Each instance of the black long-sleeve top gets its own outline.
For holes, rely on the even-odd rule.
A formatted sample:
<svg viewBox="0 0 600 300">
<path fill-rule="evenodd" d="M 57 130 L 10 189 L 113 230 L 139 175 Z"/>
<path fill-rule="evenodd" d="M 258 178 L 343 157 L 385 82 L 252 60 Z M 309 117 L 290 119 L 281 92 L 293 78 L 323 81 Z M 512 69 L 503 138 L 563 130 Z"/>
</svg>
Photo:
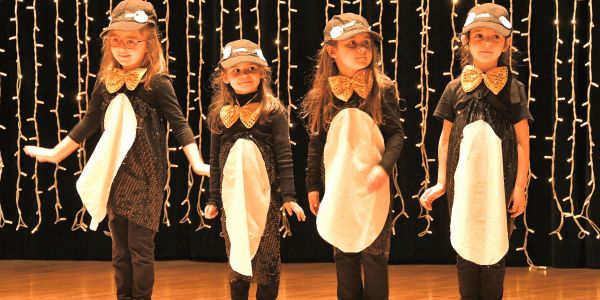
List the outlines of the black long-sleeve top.
<svg viewBox="0 0 600 300">
<path fill-rule="evenodd" d="M 142 82 L 132 91 L 128 91 L 124 85 L 119 92 L 131 94 L 140 99 L 150 106 L 159 110 L 169 123 L 178 142 L 181 146 L 185 146 L 194 142 L 194 136 L 185 118 L 184 118 L 171 82 L 168 76 L 164 75 L 158 75 L 152 81 L 150 90 L 145 89 Z M 89 102 L 85 116 L 68 134 L 71 139 L 80 144 L 91 135 L 98 130 L 104 117 L 104 113 L 101 108 L 106 97 L 111 98 L 115 96 L 118 92 L 112 95 L 107 91 L 105 85 L 98 80 L 96 83 Z"/>
<path fill-rule="evenodd" d="M 385 149 L 381 160 L 379 164 L 388 174 L 390 174 L 399 157 L 403 147 L 404 141 L 404 132 L 401 122 L 400 111 L 396 94 L 394 88 L 390 87 L 382 90 L 382 123 L 379 127 L 383 136 L 385 144 Z M 311 135 L 308 148 L 306 184 L 307 192 L 322 190 L 323 186 L 322 177 L 322 163 L 324 147 L 326 142 L 327 134 L 325 130 L 321 129 L 317 134 Z M 355 93 L 354 93 L 347 103 L 337 98 L 334 99 L 334 116 L 340 111 L 346 108 L 358 108 L 362 99 Z"/>
<path fill-rule="evenodd" d="M 137 124 L 135 140 L 121 164 L 110 187 L 109 214 L 115 214 L 125 217 L 130 221 L 154 231 L 158 231 L 163 200 L 167 166 L 164 119 L 168 121 L 173 129 L 173 134 L 182 146 L 194 143 L 194 136 L 182 113 L 170 80 L 167 76 L 159 75 L 153 79 L 150 85 L 151 89 L 146 89 L 141 82 L 132 92 L 124 86 L 116 93 L 110 94 L 103 83 L 97 81 L 89 103 L 86 115 L 68 134 L 70 138 L 79 143 L 83 141 L 102 126 L 107 108 L 116 95 L 125 92 L 135 113 Z"/>
<path fill-rule="evenodd" d="M 219 156 L 221 149 L 221 144 L 228 139 L 240 132 L 246 131 L 256 139 L 263 142 L 269 146 L 273 151 L 276 168 L 280 186 L 280 192 L 284 202 L 295 201 L 295 191 L 293 171 L 293 165 L 289 134 L 289 123 L 285 113 L 283 111 L 273 113 L 270 117 L 270 121 L 263 124 L 258 120 L 252 128 L 246 128 L 239 119 L 234 125 L 229 128 L 223 128 L 222 133 L 211 133 L 211 140 L 210 163 L 211 168 L 210 181 L 210 189 L 209 204 L 213 204 L 218 207 L 222 207 L 221 190 L 221 170 L 219 164 Z M 237 95 L 238 104 L 242 106 L 251 101 L 256 101 L 254 97 L 260 97 L 260 95 L 252 94 L 247 95 Z"/>
</svg>

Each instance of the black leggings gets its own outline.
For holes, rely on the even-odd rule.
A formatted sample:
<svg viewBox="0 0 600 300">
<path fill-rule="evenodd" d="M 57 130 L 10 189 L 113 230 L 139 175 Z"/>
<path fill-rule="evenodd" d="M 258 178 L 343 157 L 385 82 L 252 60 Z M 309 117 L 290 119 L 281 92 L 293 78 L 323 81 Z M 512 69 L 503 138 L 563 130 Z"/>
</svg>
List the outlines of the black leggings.
<svg viewBox="0 0 600 300">
<path fill-rule="evenodd" d="M 378 256 L 364 252 L 354 253 L 345 253 L 340 250 L 335 252 L 335 258 L 337 278 L 337 289 L 338 299 L 346 300 L 363 299 L 373 300 L 388 299 L 389 292 L 388 279 L 388 269 L 387 258 L 384 256 Z M 361 275 L 361 262 L 364 269 L 364 287 Z"/>
<path fill-rule="evenodd" d="M 493 300 L 502 299 L 503 295 L 503 285 L 505 273 L 505 260 L 503 257 L 498 263 L 491 265 L 479 265 L 463 258 L 457 255 L 457 265 L 459 289 L 462 300 Z"/>
<path fill-rule="evenodd" d="M 230 283 L 230 294 L 232 300 L 247 300 L 249 295 L 250 282 L 245 280 L 240 279 Z M 259 300 L 273 300 L 277 299 L 278 294 L 279 282 L 269 285 L 257 284 L 256 299 Z"/>
<path fill-rule="evenodd" d="M 109 214 L 109 227 L 111 232 L 112 244 L 112 262 L 115 273 L 115 280 L 118 299 L 151 299 L 154 281 L 154 240 L 155 232 L 149 229 L 132 222 L 125 218 L 114 214 Z"/>
</svg>

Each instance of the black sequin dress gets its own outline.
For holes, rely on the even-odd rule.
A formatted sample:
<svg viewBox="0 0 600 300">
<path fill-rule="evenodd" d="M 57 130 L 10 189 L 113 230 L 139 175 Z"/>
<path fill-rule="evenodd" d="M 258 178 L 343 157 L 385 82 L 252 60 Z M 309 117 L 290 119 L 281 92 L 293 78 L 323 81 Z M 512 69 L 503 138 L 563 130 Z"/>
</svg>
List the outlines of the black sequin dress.
<svg viewBox="0 0 600 300">
<path fill-rule="evenodd" d="M 517 146 L 514 124 L 524 119 L 532 121 L 533 119 L 528 109 L 528 100 L 522 83 L 511 77 L 498 95 L 494 95 L 483 83 L 470 93 L 465 93 L 458 78 L 448 83 L 433 115 L 442 120 L 447 120 L 453 123 L 450 135 L 447 156 L 446 181 L 446 190 L 449 208 L 451 213 L 455 194 L 455 180 L 454 175 L 456 171 L 460 156 L 461 142 L 463 138 L 463 132 L 466 126 L 480 120 L 488 124 L 501 142 L 502 161 L 504 178 L 504 198 L 508 206 L 515 183 L 518 165 Z M 507 223 L 509 236 L 513 229 L 513 221 L 507 212 Z"/>
<path fill-rule="evenodd" d="M 283 111 L 271 113 L 267 119 L 263 116 L 250 128 L 245 128 L 240 119 L 229 128 L 223 128 L 222 133 L 211 133 L 211 147 L 210 162 L 211 168 L 209 204 L 213 204 L 220 208 L 222 229 L 228 258 L 231 248 L 230 236 L 227 230 L 227 216 L 223 207 L 222 197 L 223 171 L 231 149 L 238 140 L 243 139 L 251 141 L 257 146 L 264 161 L 271 190 L 271 194 L 268 208 L 266 224 L 256 253 L 252 259 L 252 277 L 243 275 L 235 271 L 229 265 L 229 277 L 230 283 L 239 280 L 252 281 L 262 285 L 271 285 L 279 282 L 280 274 L 280 235 L 279 230 L 282 216 L 280 210 L 282 203 L 289 201 L 295 201 L 295 194 L 291 148 L 289 142 L 289 129 L 287 117 Z M 258 94 L 256 98 L 238 97 L 238 101 L 243 105 L 250 101 L 255 101 L 262 95 Z"/>
</svg>

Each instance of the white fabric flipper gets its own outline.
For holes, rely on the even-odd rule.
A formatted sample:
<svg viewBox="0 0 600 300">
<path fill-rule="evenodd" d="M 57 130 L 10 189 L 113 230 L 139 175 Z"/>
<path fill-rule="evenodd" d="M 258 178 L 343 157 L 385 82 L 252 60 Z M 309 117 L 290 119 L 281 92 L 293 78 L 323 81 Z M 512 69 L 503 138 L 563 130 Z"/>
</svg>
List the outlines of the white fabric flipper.
<svg viewBox="0 0 600 300">
<path fill-rule="evenodd" d="M 504 257 L 508 250 L 509 245 L 507 227 L 507 217 L 504 186 L 502 150 L 502 143 L 489 124 L 482 120 L 478 120 L 465 126 L 460 147 L 460 155 L 454 178 L 454 197 L 450 227 L 451 233 L 451 244 L 458 254 L 465 259 L 480 265 L 489 265 L 494 264 Z"/>
<path fill-rule="evenodd" d="M 90 225 L 90 230 L 96 230 L 99 223 L 106 217 L 107 205 L 112 183 L 124 158 L 135 140 L 137 123 L 135 113 L 129 100 L 125 94 L 120 93 L 112 100 L 107 109 L 104 119 L 104 131 L 84 169 L 76 183 L 76 187 L 84 205 L 92 218 Z"/>
<path fill-rule="evenodd" d="M 264 160 L 260 151 L 253 141 L 239 138 L 232 147 L 223 168 L 222 198 L 226 219 L 226 227 L 230 242 L 229 262 L 232 269 L 243 275 L 252 276 L 252 270 L 251 261 L 257 251 L 265 228 L 267 215 L 271 196 L 271 188 Z"/>
<path fill-rule="evenodd" d="M 334 246 L 345 252 L 352 253 L 360 252 L 372 244 L 382 230 L 388 217 L 390 202 L 389 182 L 385 182 L 379 189 L 372 193 L 367 192 L 367 177 L 372 168 L 380 162 L 384 151 L 384 140 L 379 128 L 368 114 L 356 108 L 348 108 L 339 112 L 333 119 L 328 130 L 327 139 L 324 149 L 325 181 L 325 193 L 319 208 L 316 222 L 318 231 L 322 238 Z"/>
</svg>

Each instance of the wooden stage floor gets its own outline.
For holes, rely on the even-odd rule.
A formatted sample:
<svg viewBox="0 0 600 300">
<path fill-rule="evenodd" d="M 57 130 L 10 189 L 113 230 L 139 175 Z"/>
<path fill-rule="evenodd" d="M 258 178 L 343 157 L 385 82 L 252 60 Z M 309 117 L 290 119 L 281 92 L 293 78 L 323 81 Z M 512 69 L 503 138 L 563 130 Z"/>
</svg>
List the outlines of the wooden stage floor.
<svg viewBox="0 0 600 300">
<path fill-rule="evenodd" d="M 0 299 L 115 299 L 111 262 L 86 261 L 46 261 L 0 260 Z M 505 283 L 505 299 L 600 299 L 600 270 L 588 269 L 549 269 L 545 271 L 530 271 L 526 268 L 508 268 Z M 153 299 L 228 299 L 227 267 L 225 263 L 208 263 L 189 261 L 160 261 L 156 263 L 156 279 Z M 389 270 L 390 274 L 390 299 L 458 299 L 458 294 L 455 267 L 451 265 L 392 265 Z M 283 264 L 279 299 L 335 299 L 336 284 L 334 263 L 308 263 L 306 264 Z M 252 296 L 255 291 L 255 284 L 250 291 Z"/>
</svg>

